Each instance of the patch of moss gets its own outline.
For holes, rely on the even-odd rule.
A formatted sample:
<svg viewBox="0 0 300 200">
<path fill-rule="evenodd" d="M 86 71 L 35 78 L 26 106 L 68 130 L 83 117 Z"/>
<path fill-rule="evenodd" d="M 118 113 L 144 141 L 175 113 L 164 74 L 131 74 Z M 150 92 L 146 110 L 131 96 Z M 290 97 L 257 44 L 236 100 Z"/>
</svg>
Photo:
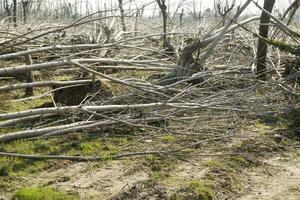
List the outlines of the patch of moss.
<svg viewBox="0 0 300 200">
<path fill-rule="evenodd" d="M 7 143 L 0 145 L 0 151 L 7 152 L 12 152 L 24 154 L 58 155 L 70 155 L 74 156 L 78 155 L 85 156 L 98 156 L 102 158 L 102 161 L 107 161 L 112 159 L 112 155 L 116 154 L 118 150 L 118 147 L 123 145 L 128 142 L 122 138 L 112 138 L 108 139 L 98 138 L 90 138 L 87 136 L 80 136 L 73 140 L 68 137 L 64 138 L 56 138 L 45 140 L 20 140 Z M 26 159 L 4 157 L 0 157 L 0 177 L 2 177 L 14 175 L 18 175 L 22 176 L 31 173 L 35 173 L 45 169 L 45 167 L 50 166 L 55 168 L 56 164 L 52 165 L 52 163 L 58 162 L 53 160 L 39 160 L 41 161 Z M 4 130 L 0 128 L 0 133 L 9 131 L 10 129 Z"/>
<path fill-rule="evenodd" d="M 12 128 L 0 128 L 0 135 L 3 134 L 5 134 L 18 131 L 18 128 L 16 127 Z M 0 148 L 1 149 L 4 147 L 1 145 Z"/>
<path fill-rule="evenodd" d="M 34 161 L 32 160 L 15 158 L 1 157 L 0 160 L 1 165 L 0 168 L 0 177 L 4 177 L 8 176 L 13 175 L 13 174 L 22 176 L 30 173 L 35 173 L 43 169 L 45 165 L 45 162 L 43 161 Z"/>
<path fill-rule="evenodd" d="M 270 39 L 266 38 L 261 38 L 264 42 L 277 48 L 282 51 L 287 52 L 285 53 L 290 53 L 297 56 L 300 56 L 300 48 L 298 46 L 294 46 L 285 42 L 277 40 Z"/>
<path fill-rule="evenodd" d="M 252 166 L 253 164 L 252 160 L 243 156 L 236 155 L 238 156 L 234 156 L 221 159 L 217 160 L 211 160 L 206 163 L 207 164 L 205 165 L 211 169 L 211 171 L 218 172 L 223 171 L 227 172 L 232 173 L 240 171 L 240 169 Z"/>
<path fill-rule="evenodd" d="M 234 172 L 234 169 L 230 167 L 227 163 L 221 160 L 211 160 L 209 161 L 205 164 L 207 168 L 208 166 L 212 171 L 216 172 L 223 171 L 230 172 Z"/>
<path fill-rule="evenodd" d="M 288 147 L 283 145 L 276 141 L 276 139 L 273 132 L 268 134 L 264 134 L 262 138 L 249 139 L 240 143 L 239 145 L 235 145 L 233 149 L 234 153 L 245 153 L 250 155 L 253 162 L 256 162 L 258 157 L 262 157 L 267 155 L 270 153 L 275 152 L 279 152 L 286 149 Z"/>
<path fill-rule="evenodd" d="M 54 154 L 59 151 L 59 147 L 55 145 L 54 146 L 51 142 L 47 141 L 40 140 L 39 142 L 35 142 L 33 146 L 33 151 L 36 153 L 45 153 Z"/>
<path fill-rule="evenodd" d="M 9 183 L 12 181 L 7 178 L 3 178 L 2 180 L 1 178 L 0 185 L 0 191 L 4 191 L 2 190 L 6 191 L 5 190 L 13 188 L 13 184 Z"/>
<path fill-rule="evenodd" d="M 113 153 L 108 151 L 101 151 L 99 157 L 100 155 L 101 160 L 103 161 L 107 161 L 112 160 Z"/>
<path fill-rule="evenodd" d="M 166 134 L 168 135 L 165 135 L 161 137 L 160 136 L 160 140 L 165 143 L 170 143 L 175 141 L 175 137 L 171 134 Z"/>
<path fill-rule="evenodd" d="M 269 131 L 270 127 L 264 123 L 260 121 L 257 121 L 255 124 L 255 125 L 254 129 L 260 132 L 261 133 L 265 133 L 268 129 Z"/>
<path fill-rule="evenodd" d="M 154 181 L 161 181 L 165 179 L 166 178 L 166 174 L 165 176 L 162 172 L 158 171 L 154 171 L 154 173 L 153 171 L 150 177 L 151 180 Z"/>
<path fill-rule="evenodd" d="M 12 106 L 11 102 L 7 101 L 10 99 L 9 95 L 6 94 L 4 95 L 1 94 L 0 97 L 0 113 L 4 113 L 5 111 L 10 110 Z"/>
<path fill-rule="evenodd" d="M 23 188 L 14 193 L 12 200 L 69 200 L 78 199 L 78 197 L 76 195 L 72 194 L 67 194 L 63 192 L 58 191 L 51 188 Z"/>
<path fill-rule="evenodd" d="M 170 199 L 173 200 L 211 200 L 213 199 L 213 195 L 211 183 L 209 181 L 205 180 L 199 180 L 195 179 L 195 180 L 190 181 L 187 186 L 180 189 L 172 195 Z"/>
<path fill-rule="evenodd" d="M 174 166 L 177 162 L 178 161 L 174 158 L 170 157 L 160 157 L 153 155 L 149 155 L 151 156 L 147 156 L 144 158 L 143 165 L 144 165 L 148 167 L 153 171 L 169 171 L 174 168 Z"/>
<path fill-rule="evenodd" d="M 50 98 L 48 97 L 44 97 L 42 98 L 30 100 L 25 101 L 15 102 L 12 104 L 11 105 L 10 110 L 8 111 L 13 112 L 21 111 L 34 108 L 42 105 L 45 103 L 50 101 Z"/>
<path fill-rule="evenodd" d="M 117 145 L 111 142 L 107 142 L 100 139 L 82 138 L 77 141 L 75 141 L 70 143 L 62 144 L 61 149 L 62 152 L 64 152 L 69 155 L 82 155 L 91 156 L 95 155 L 99 156 L 105 160 L 110 160 L 112 156 L 112 155 L 116 154 L 117 150 Z"/>
</svg>

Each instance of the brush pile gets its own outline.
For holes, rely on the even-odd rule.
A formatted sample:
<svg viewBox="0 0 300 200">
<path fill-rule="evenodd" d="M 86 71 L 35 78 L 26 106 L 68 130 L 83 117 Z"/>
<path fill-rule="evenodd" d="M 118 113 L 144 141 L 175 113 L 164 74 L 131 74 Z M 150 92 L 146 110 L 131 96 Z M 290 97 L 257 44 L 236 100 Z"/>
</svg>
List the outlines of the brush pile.
<svg viewBox="0 0 300 200">
<path fill-rule="evenodd" d="M 116 130 L 130 127 L 138 129 L 143 135 L 147 129 L 157 134 L 167 131 L 176 134 L 188 134 L 196 125 L 199 131 L 204 130 L 223 135 L 229 130 L 250 118 L 283 112 L 288 104 L 298 104 L 299 86 L 287 80 L 291 73 L 284 70 L 282 59 L 289 56 L 275 48 L 270 49 L 269 58 L 269 72 L 272 78 L 267 81 L 257 80 L 250 70 L 254 59 L 257 39 L 247 30 L 257 26 L 257 17 L 239 21 L 239 25 L 233 24 L 234 20 L 218 30 L 210 26 L 204 27 L 199 31 L 192 29 L 191 25 L 184 27 L 176 27 L 168 32 L 168 41 L 174 48 L 172 53 L 163 48 L 160 30 L 155 29 L 156 24 L 152 24 L 151 30 L 148 26 L 139 27 L 139 31 L 122 31 L 115 16 L 102 16 L 90 15 L 71 23 L 60 25 L 45 23 L 38 26 L 30 25 L 16 29 L 5 23 L 1 25 L 0 40 L 1 50 L 0 61 L 1 93 L 0 128 L 12 128 L 11 132 L 0 135 L 0 143 L 23 139 L 58 137 L 75 134 L 111 134 Z M 137 29 L 134 25 L 129 24 L 127 30 Z M 297 66 L 292 68 L 299 72 L 299 67 L 295 60 Z M 18 104 L 27 105 L 20 108 Z"/>
</svg>

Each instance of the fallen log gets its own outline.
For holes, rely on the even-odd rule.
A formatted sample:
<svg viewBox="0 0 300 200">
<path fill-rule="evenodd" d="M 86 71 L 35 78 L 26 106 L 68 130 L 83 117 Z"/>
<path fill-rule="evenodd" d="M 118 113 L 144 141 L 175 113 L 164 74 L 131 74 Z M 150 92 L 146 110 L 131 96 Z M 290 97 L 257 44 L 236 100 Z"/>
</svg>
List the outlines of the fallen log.
<svg viewBox="0 0 300 200">
<path fill-rule="evenodd" d="M 27 130 L 11 133 L 0 135 L 0 142 L 4 142 L 21 139 L 27 138 L 31 138 L 36 137 L 55 131 L 69 128 L 83 125 L 91 124 L 94 122 L 92 121 L 85 121 L 83 122 L 77 122 L 70 124 L 58 126 L 44 128 L 38 129 Z"/>
<path fill-rule="evenodd" d="M 73 113 L 80 112 L 84 111 L 84 109 L 92 111 L 116 111 L 120 110 L 137 109 L 158 108 L 162 106 L 166 107 L 181 108 L 189 108 L 201 106 L 199 107 L 205 107 L 206 105 L 193 104 L 187 103 L 150 103 L 148 104 L 144 104 L 122 105 L 114 105 L 92 106 L 74 106 L 58 107 L 48 108 L 32 109 L 23 111 L 8 113 L 4 113 L 0 114 L 0 120 L 14 119 L 36 115 L 47 114 L 53 114 L 66 113 L 70 112 Z"/>
<path fill-rule="evenodd" d="M 162 61 L 158 59 L 154 60 L 133 60 L 119 59 L 103 58 L 99 58 L 97 59 L 81 59 L 65 60 L 53 62 L 44 63 L 29 65 L 24 65 L 13 67 L 0 68 L 0 76 L 4 76 L 20 74 L 29 71 L 34 70 L 49 69 L 62 66 L 72 66 L 74 61 L 75 62 L 82 64 L 97 64 L 97 63 L 114 65 L 121 64 L 133 64 L 131 65 L 138 64 L 147 64 L 151 65 L 164 66 L 155 62 L 159 62 Z"/>
<path fill-rule="evenodd" d="M 0 91 L 8 91 L 20 89 L 35 87 L 45 87 L 49 86 L 54 87 L 60 87 L 64 86 L 79 85 L 77 84 L 83 85 L 92 83 L 93 81 L 92 79 L 89 79 L 85 80 L 81 80 L 63 81 L 46 81 L 27 83 L 21 83 L 8 85 L 2 86 L 0 87 Z"/>
<path fill-rule="evenodd" d="M 25 117 L 16 119 L 12 119 L 0 122 L 0 127 L 11 127 L 21 123 L 35 121 L 38 119 L 43 118 L 50 117 L 54 115 L 52 114 L 48 114 L 46 115 L 37 115 Z"/>
<path fill-rule="evenodd" d="M 88 121 L 78 122 L 70 124 L 51 127 L 47 127 L 45 128 L 28 130 L 11 133 L 3 134 L 5 135 L 0 135 L 0 142 L 6 142 L 21 139 L 25 139 L 39 137 L 43 136 L 46 137 L 51 137 L 78 131 L 80 130 L 84 130 L 94 128 L 116 125 L 120 124 L 124 124 L 123 122 L 116 120 L 106 120 L 104 121 Z M 135 123 L 161 120 L 163 118 L 157 117 L 155 118 L 127 119 L 126 122 L 128 123 Z"/>
</svg>

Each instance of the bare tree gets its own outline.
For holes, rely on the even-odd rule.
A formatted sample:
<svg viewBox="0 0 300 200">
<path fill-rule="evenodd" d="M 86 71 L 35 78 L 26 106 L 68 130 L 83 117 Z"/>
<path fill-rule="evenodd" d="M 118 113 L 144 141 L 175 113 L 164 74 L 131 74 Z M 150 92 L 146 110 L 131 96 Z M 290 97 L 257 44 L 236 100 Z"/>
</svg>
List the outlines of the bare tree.
<svg viewBox="0 0 300 200">
<path fill-rule="evenodd" d="M 183 22 L 184 10 L 183 8 L 182 11 L 180 14 L 180 27 L 182 27 Z"/>
<path fill-rule="evenodd" d="M 293 18 L 296 13 L 296 12 L 300 6 L 300 0 L 295 0 L 292 4 L 291 12 L 288 19 L 287 25 L 291 25 L 289 24 L 291 23 Z"/>
<path fill-rule="evenodd" d="M 34 81 L 33 74 L 31 70 L 30 70 L 26 72 L 26 79 L 27 83 L 32 83 Z M 33 64 L 32 59 L 30 55 L 26 55 L 25 58 L 25 64 L 27 65 L 31 65 Z M 26 90 L 25 95 L 28 96 L 33 96 L 33 88 L 31 87 L 30 87 L 26 88 Z"/>
<path fill-rule="evenodd" d="M 216 4 L 216 7 L 219 14 L 222 17 L 223 21 L 223 25 L 225 24 L 227 16 L 230 12 L 231 11 L 232 11 L 235 5 L 235 0 L 233 0 L 231 4 L 229 4 L 228 0 L 223 4 L 220 0 L 218 0 Z"/>
<path fill-rule="evenodd" d="M 13 18 L 14 26 L 17 27 L 17 0 L 13 0 Z"/>
<path fill-rule="evenodd" d="M 121 18 L 122 28 L 125 33 L 126 30 L 125 18 L 124 15 L 125 15 L 124 12 L 123 4 L 123 0 L 118 0 L 120 12 L 121 14 Z"/>
<path fill-rule="evenodd" d="M 138 29 L 139 19 L 140 11 L 137 7 L 137 11 L 135 15 L 135 21 L 134 28 L 135 36 L 137 36 Z"/>
<path fill-rule="evenodd" d="M 258 42 L 257 57 L 256 65 L 257 67 L 257 74 L 258 78 L 262 80 L 266 80 L 267 78 L 266 73 L 267 69 L 266 67 L 267 55 L 268 47 L 267 45 L 262 38 L 259 38 Z M 259 35 L 264 38 L 268 38 L 269 30 L 269 28 L 270 16 L 268 15 L 264 12 L 262 12 L 260 22 Z M 275 2 L 275 0 L 265 0 L 264 3 L 264 9 L 271 13 L 273 9 Z"/>
<path fill-rule="evenodd" d="M 178 12 L 178 11 L 182 6 L 185 1 L 186 0 L 180 0 L 178 3 L 173 15 L 172 20 L 174 20 Z"/>
<path fill-rule="evenodd" d="M 240 8 L 229 23 L 226 24 L 226 26 L 220 29 L 210 36 L 202 40 L 199 38 L 188 42 L 184 47 L 179 53 L 177 67 L 169 73 L 164 76 L 165 77 L 160 78 L 158 84 L 163 85 L 168 85 L 182 80 L 187 77 L 191 77 L 192 75 L 205 70 L 205 63 L 209 57 L 213 54 L 219 42 L 224 35 L 229 32 L 232 31 L 241 25 L 248 23 L 256 18 L 250 18 L 246 20 L 239 22 L 239 25 L 232 25 L 238 18 L 243 11 L 247 8 L 251 1 L 252 0 L 247 0 L 247 2 L 242 6 Z M 210 45 L 208 49 L 205 53 L 201 54 L 200 50 Z M 205 72 L 204 72 L 204 77 L 210 74 Z"/>
<path fill-rule="evenodd" d="M 168 16 L 167 11 L 167 7 L 165 3 L 166 0 L 156 0 L 161 11 L 162 16 L 163 20 L 163 39 L 164 47 L 167 41 L 167 20 Z"/>
<path fill-rule="evenodd" d="M 192 15 L 195 21 L 197 18 L 196 5 L 196 1 L 194 0 L 193 1 L 193 8 Z"/>
<path fill-rule="evenodd" d="M 202 15 L 202 1 L 200 1 L 199 10 L 198 15 L 198 19 L 200 22 Z"/>
<path fill-rule="evenodd" d="M 25 25 L 27 22 L 27 17 L 28 11 L 28 7 L 30 3 L 30 1 L 28 0 L 22 0 L 21 4 L 22 2 L 23 14 L 23 18 Z"/>
<path fill-rule="evenodd" d="M 11 20 L 10 15 L 11 17 L 11 13 L 9 3 L 8 5 L 8 0 L 4 0 L 4 8 L 6 13 L 9 18 L 9 20 Z"/>
</svg>

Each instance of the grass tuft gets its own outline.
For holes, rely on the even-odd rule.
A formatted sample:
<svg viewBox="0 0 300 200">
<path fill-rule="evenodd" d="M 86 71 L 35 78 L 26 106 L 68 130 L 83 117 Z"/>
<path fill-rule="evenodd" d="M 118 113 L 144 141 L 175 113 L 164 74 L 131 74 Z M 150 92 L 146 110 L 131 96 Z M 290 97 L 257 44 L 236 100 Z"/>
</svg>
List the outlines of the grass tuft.
<svg viewBox="0 0 300 200">
<path fill-rule="evenodd" d="M 186 187 L 179 189 L 176 193 L 172 195 L 170 199 L 173 200 L 212 200 L 213 198 L 213 193 L 212 191 L 210 182 L 209 182 L 205 180 L 199 180 L 195 179 L 195 180 L 190 181 Z"/>
<path fill-rule="evenodd" d="M 33 188 L 24 188 L 19 190 L 13 195 L 12 200 L 71 200 L 78 199 L 78 197 L 76 195 L 72 194 L 67 194 L 63 192 L 58 191 L 51 188 L 37 188 L 31 187 Z"/>
</svg>

